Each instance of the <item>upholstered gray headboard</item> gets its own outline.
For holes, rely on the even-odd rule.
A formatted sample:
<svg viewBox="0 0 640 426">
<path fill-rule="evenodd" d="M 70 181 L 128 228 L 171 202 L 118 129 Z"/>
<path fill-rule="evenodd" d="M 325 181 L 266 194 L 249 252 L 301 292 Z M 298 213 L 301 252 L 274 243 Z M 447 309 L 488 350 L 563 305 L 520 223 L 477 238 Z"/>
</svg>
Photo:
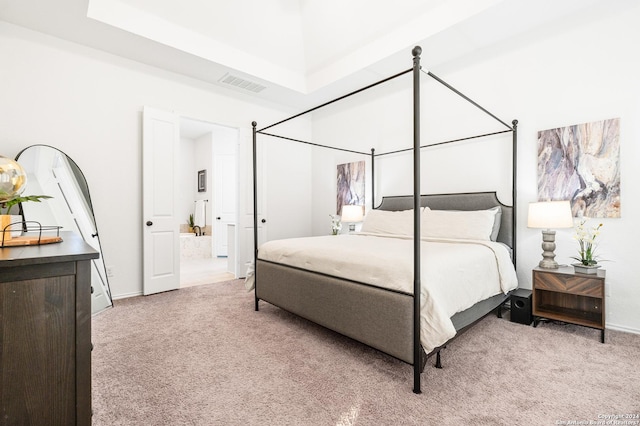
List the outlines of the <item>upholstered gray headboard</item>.
<svg viewBox="0 0 640 426">
<path fill-rule="evenodd" d="M 421 196 L 421 206 L 430 208 L 434 210 L 460 210 L 464 211 L 489 209 L 496 206 L 500 206 L 502 211 L 501 224 L 497 240 L 513 248 L 513 207 L 504 205 L 499 201 L 495 192 L 475 192 L 473 193 L 435 194 Z M 413 196 L 385 196 L 377 209 L 392 211 L 404 210 L 413 208 Z"/>
</svg>

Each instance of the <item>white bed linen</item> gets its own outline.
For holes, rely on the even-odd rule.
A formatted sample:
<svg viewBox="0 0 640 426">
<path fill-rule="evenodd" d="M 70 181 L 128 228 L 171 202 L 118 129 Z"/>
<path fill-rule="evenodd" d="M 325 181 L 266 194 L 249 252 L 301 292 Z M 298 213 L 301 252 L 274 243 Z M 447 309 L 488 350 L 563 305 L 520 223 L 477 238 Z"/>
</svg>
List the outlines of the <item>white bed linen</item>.
<svg viewBox="0 0 640 426">
<path fill-rule="evenodd" d="M 502 244 L 490 241 L 453 240 L 424 238 L 421 242 L 421 343 L 427 353 L 451 339 L 456 333 L 450 317 L 456 313 L 471 307 L 477 302 L 500 293 L 505 293 L 517 287 L 517 277 L 507 249 Z M 258 254 L 259 259 L 296 267 L 364 283 L 413 295 L 413 239 L 379 234 L 358 233 L 358 234 L 287 239 L 267 242 L 260 247 Z"/>
</svg>

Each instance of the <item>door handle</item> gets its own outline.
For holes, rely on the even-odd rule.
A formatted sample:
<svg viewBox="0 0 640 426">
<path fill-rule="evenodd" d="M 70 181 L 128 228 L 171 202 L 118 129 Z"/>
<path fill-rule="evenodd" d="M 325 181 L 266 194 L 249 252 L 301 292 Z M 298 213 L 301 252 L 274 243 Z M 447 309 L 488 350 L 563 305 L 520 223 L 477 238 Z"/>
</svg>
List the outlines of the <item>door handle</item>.
<svg viewBox="0 0 640 426">
<path fill-rule="evenodd" d="M 266 223 L 266 219 L 263 218 L 261 221 L 261 223 Z"/>
<path fill-rule="evenodd" d="M 146 224 L 148 226 L 152 226 L 153 224 L 153 222 L 151 221 L 147 221 Z"/>
<path fill-rule="evenodd" d="M 216 220 L 221 220 L 221 217 L 216 217 Z"/>
</svg>

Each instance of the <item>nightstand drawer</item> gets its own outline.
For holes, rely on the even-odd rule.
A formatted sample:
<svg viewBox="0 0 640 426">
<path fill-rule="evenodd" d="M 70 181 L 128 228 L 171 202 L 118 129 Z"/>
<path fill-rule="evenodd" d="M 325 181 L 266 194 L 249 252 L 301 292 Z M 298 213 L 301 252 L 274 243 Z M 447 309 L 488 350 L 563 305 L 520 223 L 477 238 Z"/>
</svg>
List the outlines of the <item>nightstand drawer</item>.
<svg viewBox="0 0 640 426">
<path fill-rule="evenodd" d="M 566 291 L 570 293 L 593 297 L 600 298 L 604 297 L 603 291 L 604 291 L 603 281 L 597 279 L 582 277 L 572 277 L 566 279 Z"/>
<path fill-rule="evenodd" d="M 535 273 L 535 277 L 534 287 L 537 289 L 550 290 L 594 297 L 604 297 L 603 290 L 602 280 L 596 279 L 590 277 L 572 276 L 568 276 L 559 274 L 541 273 Z"/>
<path fill-rule="evenodd" d="M 536 273 L 534 276 L 534 288 L 538 289 L 560 291 L 566 292 L 567 288 L 564 276 L 556 274 Z"/>
</svg>

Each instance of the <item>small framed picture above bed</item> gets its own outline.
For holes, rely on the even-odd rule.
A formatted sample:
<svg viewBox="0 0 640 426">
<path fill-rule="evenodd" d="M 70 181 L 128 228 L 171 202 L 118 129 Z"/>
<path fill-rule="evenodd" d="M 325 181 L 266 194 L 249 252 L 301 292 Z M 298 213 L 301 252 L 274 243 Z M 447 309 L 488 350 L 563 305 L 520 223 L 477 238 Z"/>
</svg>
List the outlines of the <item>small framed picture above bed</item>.
<svg viewBox="0 0 640 426">
<path fill-rule="evenodd" d="M 197 172 L 197 186 L 198 192 L 206 192 L 206 168 L 205 170 L 201 170 Z"/>
</svg>

